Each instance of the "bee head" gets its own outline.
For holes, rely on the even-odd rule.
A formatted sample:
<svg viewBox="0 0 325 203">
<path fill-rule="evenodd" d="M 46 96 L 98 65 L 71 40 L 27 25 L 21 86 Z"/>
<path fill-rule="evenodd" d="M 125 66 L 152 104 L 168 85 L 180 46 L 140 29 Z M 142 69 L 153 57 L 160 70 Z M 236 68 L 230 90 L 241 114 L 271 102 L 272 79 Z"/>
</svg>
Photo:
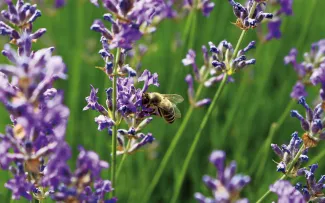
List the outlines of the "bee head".
<svg viewBox="0 0 325 203">
<path fill-rule="evenodd" d="M 143 93 L 142 96 L 142 104 L 145 105 L 149 105 L 150 101 L 149 95 L 147 93 Z"/>
</svg>

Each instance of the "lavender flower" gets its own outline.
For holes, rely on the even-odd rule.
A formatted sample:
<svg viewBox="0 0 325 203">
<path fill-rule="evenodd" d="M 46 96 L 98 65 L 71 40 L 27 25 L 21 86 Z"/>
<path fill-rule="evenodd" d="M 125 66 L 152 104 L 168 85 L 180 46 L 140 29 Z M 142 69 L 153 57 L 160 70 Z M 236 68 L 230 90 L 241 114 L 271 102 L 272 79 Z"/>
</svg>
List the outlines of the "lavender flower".
<svg viewBox="0 0 325 203">
<path fill-rule="evenodd" d="M 145 70 L 140 77 L 136 77 L 118 78 L 117 83 L 117 112 L 112 112 L 112 87 L 106 90 L 107 95 L 106 108 L 98 103 L 97 92 L 92 86 L 91 95 L 85 99 L 88 103 L 84 110 L 92 109 L 102 114 L 95 118 L 95 120 L 98 125 L 98 129 L 101 130 L 107 129 L 110 134 L 112 126 L 116 124 L 112 119 L 112 113 L 118 114 L 118 116 L 126 122 L 130 130 L 128 131 L 122 129 L 118 130 L 118 142 L 119 148 L 116 154 L 122 154 L 125 152 L 131 153 L 148 143 L 152 143 L 154 139 L 151 133 L 145 134 L 141 133 L 141 130 L 147 126 L 151 122 L 152 118 L 151 115 L 156 115 L 156 112 L 152 109 L 147 107 L 142 104 L 142 97 L 150 85 L 159 86 L 157 73 L 151 74 L 149 70 Z M 136 88 L 136 81 L 145 83 L 142 88 Z M 127 145 L 125 139 L 127 139 L 130 144 L 126 150 Z"/>
<path fill-rule="evenodd" d="M 273 19 L 267 22 L 268 32 L 264 38 L 262 39 L 268 41 L 274 39 L 278 39 L 282 36 L 280 28 L 282 23 L 282 18 L 285 16 L 291 16 L 292 14 L 292 10 L 293 0 L 270 0 L 269 2 L 268 0 L 268 5 L 267 9 L 273 13 Z M 262 30 L 259 30 L 259 31 L 261 35 Z"/>
<path fill-rule="evenodd" d="M 33 51 L 31 42 L 40 37 L 39 33 L 32 34 L 32 24 L 40 14 L 36 7 L 19 0 L 15 6 L 11 0 L 7 0 L 8 11 L 2 11 L 2 15 L 20 30 L 16 31 L 0 21 L 1 34 L 10 35 L 13 44 L 17 45 L 17 52 L 6 45 L 2 53 L 14 65 L 0 64 L 0 99 L 9 113 L 12 122 L 12 126 L 7 126 L 5 134 L 0 134 L 0 167 L 5 170 L 10 170 L 14 177 L 4 185 L 12 191 L 12 199 L 19 199 L 23 197 L 29 200 L 33 198 L 40 200 L 50 197 L 60 201 L 65 201 L 80 194 L 79 202 L 95 202 L 104 200 L 103 195 L 86 193 L 81 195 L 82 191 L 64 188 L 65 185 L 78 185 L 78 190 L 91 185 L 93 181 L 100 181 L 99 174 L 100 170 L 109 166 L 106 162 L 102 162 L 94 152 L 81 151 L 78 161 L 77 170 L 72 178 L 69 168 L 66 163 L 70 157 L 70 148 L 64 140 L 69 110 L 63 103 L 63 92 L 52 87 L 56 79 L 66 79 L 66 67 L 60 56 L 51 56 L 54 48 L 50 48 Z M 112 189 L 104 184 L 96 183 L 95 189 L 102 194 Z M 63 195 L 57 196 L 58 192 Z"/>
<path fill-rule="evenodd" d="M 299 156 L 299 160 L 293 165 L 291 170 L 289 172 L 288 166 L 292 164 L 292 162 L 298 153 L 300 149 L 303 142 L 303 140 L 302 139 L 298 137 L 298 134 L 299 133 L 295 132 L 291 135 L 292 137 L 288 145 L 283 144 L 280 148 L 277 144 L 271 144 L 271 147 L 276 154 L 280 157 L 281 161 L 281 162 L 278 163 L 277 167 L 277 171 L 280 172 L 284 173 L 291 176 L 295 176 L 298 174 L 296 174 L 300 167 L 302 163 L 308 161 L 308 157 L 307 154 L 308 150 L 307 148 L 303 150 L 302 154 Z"/>
<path fill-rule="evenodd" d="M 304 54 L 304 61 L 300 63 L 297 60 L 298 51 L 292 48 L 290 52 L 284 59 L 285 64 L 291 64 L 297 73 L 298 77 L 298 81 L 300 84 L 300 89 L 304 89 L 305 85 L 313 84 L 314 85 L 321 84 L 320 96 L 324 101 L 325 97 L 323 93 L 324 91 L 324 78 L 325 80 L 323 68 L 324 69 L 325 56 L 324 52 L 325 48 L 325 40 L 320 40 L 319 42 L 313 43 L 311 47 L 311 51 Z M 306 96 L 307 93 L 304 91 L 297 92 L 294 87 L 291 94 L 291 98 L 298 99 L 302 96 Z"/>
<path fill-rule="evenodd" d="M 291 116 L 296 118 L 300 121 L 302 129 L 306 131 L 306 132 L 303 136 L 304 144 L 308 147 L 315 147 L 320 139 L 325 139 L 325 135 L 322 131 L 324 127 L 323 126 L 321 118 L 321 114 L 323 113 L 322 105 L 321 103 L 316 106 L 314 110 L 311 109 L 307 103 L 304 97 L 301 97 L 298 101 L 298 103 L 302 105 L 306 110 L 306 117 L 304 118 L 298 111 L 294 110 L 291 111 Z"/>
<path fill-rule="evenodd" d="M 325 183 L 325 175 L 322 175 L 320 179 L 317 181 L 315 177 L 315 172 L 318 167 L 318 164 L 314 164 L 310 166 L 309 165 L 309 170 L 305 168 L 304 168 L 299 171 L 299 175 L 301 176 L 305 176 L 307 184 L 308 185 L 303 187 L 301 183 L 296 184 L 296 189 L 300 191 L 301 192 L 303 196 L 305 201 L 322 202 L 324 202 L 325 200 L 324 194 L 322 190 L 325 188 L 324 181 Z"/>
<path fill-rule="evenodd" d="M 247 66 L 255 63 L 255 59 L 246 60 L 245 53 L 256 46 L 254 41 L 250 42 L 248 46 L 238 52 L 237 57 L 232 60 L 234 51 L 231 44 L 224 40 L 217 47 L 211 42 L 209 42 L 210 50 L 211 54 L 210 56 L 206 47 L 207 46 L 202 46 L 203 57 L 204 63 L 199 70 L 197 63 L 196 62 L 196 54 L 194 50 L 189 50 L 187 56 L 182 60 L 183 66 L 192 66 L 193 70 L 194 79 L 193 80 L 193 75 L 188 74 L 185 79 L 188 85 L 188 94 L 190 102 L 193 106 L 198 107 L 209 104 L 211 100 L 207 98 L 197 101 L 196 101 L 194 89 L 194 80 L 198 82 L 204 84 L 205 87 L 210 87 L 217 83 L 221 81 L 226 74 L 231 75 L 237 71 Z M 229 77 L 227 82 L 232 82 L 235 80 L 231 77 Z M 207 77 L 212 76 L 209 78 Z"/>
<path fill-rule="evenodd" d="M 60 8 L 64 6 L 66 2 L 64 1 L 66 0 L 55 0 L 55 6 L 56 8 Z"/>
<path fill-rule="evenodd" d="M 152 118 L 150 117 L 149 117 L 140 124 L 136 129 L 132 128 L 128 130 L 120 129 L 118 131 L 118 143 L 119 147 L 116 155 L 120 155 L 126 153 L 131 154 L 147 145 L 147 144 L 151 144 L 155 139 L 152 135 L 153 134 L 149 133 L 146 135 L 140 132 L 139 132 L 142 128 L 143 127 L 151 122 Z M 126 143 L 126 140 L 128 140 L 128 143 Z"/>
<path fill-rule="evenodd" d="M 49 161 L 48 166 L 45 171 L 44 185 L 49 186 L 51 193 L 51 198 L 57 201 L 67 201 L 90 202 L 107 201 L 116 202 L 117 199 L 115 198 L 109 200 L 105 200 L 105 194 L 112 191 L 112 189 L 110 181 L 101 179 L 100 176 L 101 171 L 108 168 L 108 163 L 99 159 L 98 155 L 92 151 L 86 151 L 82 148 L 78 149 L 81 150 L 77 159 L 77 165 L 76 169 L 74 173 L 70 172 L 69 168 L 66 161 L 70 158 L 62 159 L 62 154 L 64 158 L 71 153 L 67 145 L 64 146 L 59 146 L 57 156 L 53 156 Z"/>
<path fill-rule="evenodd" d="M 203 181 L 210 190 L 211 188 L 213 194 L 213 198 L 208 198 L 200 193 L 195 193 L 195 198 L 198 202 L 203 203 L 242 203 L 246 202 L 248 203 L 248 199 L 244 198 L 245 199 L 239 199 L 239 193 L 242 189 L 244 187 L 250 182 L 250 177 L 238 174 L 236 174 L 236 162 L 232 161 L 229 166 L 225 167 L 225 160 L 226 156 L 225 152 L 217 150 L 213 152 L 210 156 L 210 162 L 216 166 L 218 172 L 217 179 L 211 177 L 206 175 L 203 177 Z"/>
<path fill-rule="evenodd" d="M 108 13 L 103 16 L 104 20 L 107 21 L 111 24 L 111 30 L 107 29 L 104 24 L 101 20 L 95 20 L 91 28 L 93 30 L 101 33 L 109 45 L 109 49 L 112 49 L 118 47 L 125 49 L 131 49 L 134 42 L 140 39 L 143 34 L 146 33 L 155 31 L 155 28 L 149 26 L 152 22 L 155 16 L 159 16 L 160 13 L 165 10 L 165 5 L 164 1 L 160 0 L 143 0 L 131 1 L 125 0 L 118 2 L 115 0 L 108 0 L 103 2 L 104 7 L 109 10 L 113 14 Z M 93 1 L 94 5 L 98 5 L 98 1 Z M 117 20 L 113 18 L 112 14 L 116 16 Z"/>
<path fill-rule="evenodd" d="M 262 2 L 262 3 L 254 0 L 250 0 L 246 3 L 246 7 L 241 4 L 236 2 L 233 0 L 228 0 L 231 5 L 233 8 L 234 13 L 237 18 L 235 25 L 239 27 L 240 29 L 247 30 L 250 28 L 254 28 L 258 26 L 265 19 L 272 19 L 274 14 L 270 13 L 266 13 L 264 12 L 266 3 Z M 257 9 L 255 9 L 252 15 L 253 16 L 249 16 L 250 13 L 254 3 L 255 3 L 257 2 Z"/>
<path fill-rule="evenodd" d="M 21 30 L 16 30 L 4 22 L 0 20 L 0 35 L 7 35 L 11 38 L 11 43 L 18 45 L 19 49 L 19 53 L 29 55 L 31 50 L 31 45 L 33 41 L 35 41 L 43 35 L 47 30 L 43 28 L 38 29 L 36 32 L 32 33 L 32 24 L 35 20 L 41 16 L 41 11 L 37 10 L 36 5 L 32 5 L 26 3 L 22 0 L 18 0 L 16 5 L 13 4 L 12 0 L 7 0 L 6 2 L 8 5 L 8 10 L 2 10 L 1 13 L 3 19 L 16 26 Z"/>
<path fill-rule="evenodd" d="M 270 191 L 277 194 L 278 196 L 278 203 L 286 202 L 289 203 L 305 203 L 305 201 L 301 193 L 293 187 L 289 181 L 283 180 L 279 180 L 272 185 L 270 185 Z"/>
</svg>

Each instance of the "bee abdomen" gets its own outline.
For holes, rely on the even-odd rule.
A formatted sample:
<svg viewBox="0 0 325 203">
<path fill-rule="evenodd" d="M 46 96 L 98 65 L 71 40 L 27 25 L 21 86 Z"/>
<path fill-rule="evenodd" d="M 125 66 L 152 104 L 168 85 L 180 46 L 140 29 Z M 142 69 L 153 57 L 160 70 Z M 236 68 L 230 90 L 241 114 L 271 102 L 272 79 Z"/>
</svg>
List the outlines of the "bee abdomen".
<svg viewBox="0 0 325 203">
<path fill-rule="evenodd" d="M 165 119 L 168 123 L 173 123 L 175 119 L 175 115 L 173 111 L 169 111 L 171 112 L 164 112 L 164 115 L 163 115 Z"/>
</svg>

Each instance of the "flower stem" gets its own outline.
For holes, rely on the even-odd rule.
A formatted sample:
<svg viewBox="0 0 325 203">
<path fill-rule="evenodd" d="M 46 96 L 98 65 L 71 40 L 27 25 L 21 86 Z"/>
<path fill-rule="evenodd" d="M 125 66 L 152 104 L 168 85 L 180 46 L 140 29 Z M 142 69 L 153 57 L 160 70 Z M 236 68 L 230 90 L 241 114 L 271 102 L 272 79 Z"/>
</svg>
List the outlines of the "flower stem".
<svg viewBox="0 0 325 203">
<path fill-rule="evenodd" d="M 120 173 L 125 160 L 128 154 L 128 151 L 130 146 L 131 140 L 129 140 L 125 150 L 124 149 L 124 153 L 120 163 L 117 171 L 116 178 L 118 178 Z"/>
<path fill-rule="evenodd" d="M 203 120 L 200 125 L 199 129 L 196 134 L 194 140 L 186 157 L 180 174 L 177 179 L 176 186 L 174 190 L 175 191 L 172 198 L 171 203 L 175 203 L 177 200 L 186 172 L 193 154 L 199 141 L 202 134 L 203 129 L 204 129 L 209 117 L 213 110 L 217 101 L 219 98 L 224 88 L 228 78 L 229 77 L 226 73 L 213 99 Z M 236 56 L 239 50 L 241 44 L 247 31 L 248 30 L 243 30 L 239 38 L 237 43 L 232 57 L 230 61 L 234 59 Z M 258 3 L 254 1 L 254 2 L 251 9 L 249 13 L 249 17 L 252 17 L 253 13 L 254 13 Z"/>
<path fill-rule="evenodd" d="M 114 189 L 112 192 L 112 196 L 115 196 L 116 190 L 115 185 L 116 187 L 116 158 L 117 138 L 117 126 L 116 123 L 113 127 L 112 132 L 112 150 L 111 155 L 112 153 L 111 164 L 111 180 L 112 186 Z M 113 93 L 112 106 L 113 118 L 114 122 L 116 122 L 116 118 L 117 94 L 117 73 L 118 64 L 120 56 L 120 48 L 117 48 L 115 61 L 114 65 L 113 76 L 113 90 L 112 95 Z"/>
<path fill-rule="evenodd" d="M 290 174 L 291 170 L 293 169 L 295 164 L 296 164 L 299 159 L 300 156 L 305 148 L 304 145 L 302 145 L 294 158 L 291 162 L 292 163 L 289 163 L 287 172 L 285 173 Z M 264 195 L 255 203 L 260 203 L 269 195 L 271 191 L 269 189 L 268 192 L 267 190 L 265 194 L 264 192 Z M 278 180 L 282 180 L 285 179 L 286 175 L 284 175 Z"/>
<path fill-rule="evenodd" d="M 224 88 L 228 78 L 228 75 L 226 74 L 223 79 L 213 99 L 203 120 L 200 125 L 199 129 L 196 134 L 193 142 L 187 155 L 185 160 L 180 174 L 177 179 L 175 191 L 172 198 L 171 203 L 175 203 L 177 200 L 187 169 L 198 142 L 199 141 L 202 134 L 203 129 L 204 129 L 209 117 L 213 110 L 218 99 L 219 99 L 222 92 Z"/>
<path fill-rule="evenodd" d="M 164 156 L 162 161 L 159 166 L 152 180 L 142 201 L 144 203 L 148 202 L 149 199 L 155 188 L 167 165 L 170 159 L 172 154 L 176 147 L 185 129 L 193 112 L 195 106 L 191 105 L 188 110 L 183 120 L 181 125 L 178 130 Z M 198 88 L 195 98 L 197 99 L 200 95 L 203 89 L 203 84 L 201 83 Z"/>
</svg>

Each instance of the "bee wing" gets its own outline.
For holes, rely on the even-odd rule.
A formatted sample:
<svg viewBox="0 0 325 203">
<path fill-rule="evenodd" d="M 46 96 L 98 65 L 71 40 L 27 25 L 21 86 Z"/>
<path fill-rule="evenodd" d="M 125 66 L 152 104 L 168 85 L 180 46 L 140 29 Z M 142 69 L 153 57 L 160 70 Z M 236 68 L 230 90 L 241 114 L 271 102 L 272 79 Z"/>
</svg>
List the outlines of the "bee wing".
<svg viewBox="0 0 325 203">
<path fill-rule="evenodd" d="M 176 104 L 180 103 L 184 101 L 184 99 L 181 95 L 173 94 L 163 94 L 163 96 L 171 102 L 175 104 Z"/>
<path fill-rule="evenodd" d="M 181 118 L 181 112 L 180 111 L 174 103 L 173 107 L 175 114 L 175 118 Z"/>
</svg>

